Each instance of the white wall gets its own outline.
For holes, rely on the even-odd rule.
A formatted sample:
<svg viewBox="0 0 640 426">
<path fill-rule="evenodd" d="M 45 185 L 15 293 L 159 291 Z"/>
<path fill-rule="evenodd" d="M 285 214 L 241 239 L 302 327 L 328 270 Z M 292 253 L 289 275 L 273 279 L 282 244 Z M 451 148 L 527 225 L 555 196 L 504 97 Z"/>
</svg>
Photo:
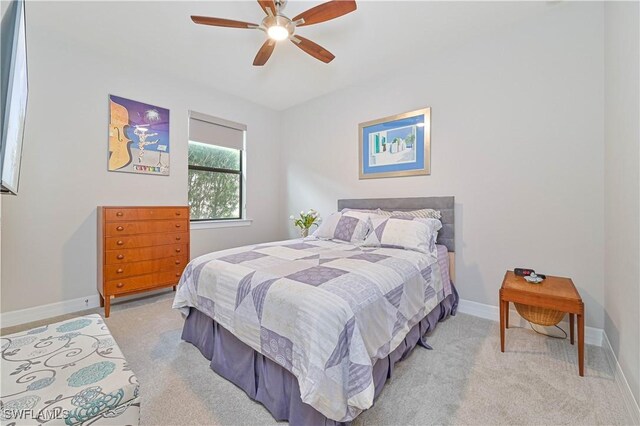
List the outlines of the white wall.
<svg viewBox="0 0 640 426">
<path fill-rule="evenodd" d="M 456 263 L 457 285 L 462 298 L 497 306 L 498 292 L 505 270 L 523 265 L 544 273 L 572 277 L 586 304 L 586 324 L 603 328 L 604 162 L 603 129 L 603 4 L 565 2 L 551 5 L 545 15 L 502 32 L 495 33 L 437 57 L 421 57 L 419 51 L 398 66 L 398 73 L 325 96 L 284 112 L 282 153 L 286 184 L 284 203 L 289 213 L 313 207 L 325 215 L 335 210 L 337 198 L 396 197 L 451 195 L 456 196 Z M 432 107 L 432 173 L 426 177 L 358 180 L 358 123 L 427 106 Z"/>
<path fill-rule="evenodd" d="M 638 81 L 640 73 L 640 8 L 638 2 L 606 2 L 605 10 L 605 207 L 605 331 L 637 401 L 640 401 L 640 175 L 640 87 Z"/>
<path fill-rule="evenodd" d="M 29 3 L 28 50 L 30 86 L 19 196 L 3 198 L 2 279 L 2 312 L 96 295 L 96 206 L 101 205 L 185 205 L 187 201 L 187 126 L 189 109 L 247 124 L 247 156 L 248 214 L 254 221 L 250 227 L 192 231 L 192 256 L 228 247 L 281 238 L 279 198 L 280 162 L 278 156 L 279 113 L 236 98 L 182 81 L 173 76 L 162 75 L 162 66 L 139 67 L 115 57 L 95 52 L 88 48 L 39 30 L 35 9 L 43 4 Z M 168 108 L 171 114 L 171 175 L 167 177 L 107 172 L 108 94 L 113 94 Z"/>
</svg>

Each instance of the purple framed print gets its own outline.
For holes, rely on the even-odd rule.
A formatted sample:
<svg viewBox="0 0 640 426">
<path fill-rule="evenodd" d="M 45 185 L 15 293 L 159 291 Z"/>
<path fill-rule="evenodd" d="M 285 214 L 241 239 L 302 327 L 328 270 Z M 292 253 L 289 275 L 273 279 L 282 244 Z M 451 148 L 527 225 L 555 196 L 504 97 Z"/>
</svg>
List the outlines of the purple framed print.
<svg viewBox="0 0 640 426">
<path fill-rule="evenodd" d="M 109 150 L 108 171 L 161 175 L 169 176 L 170 168 L 169 113 L 168 109 L 155 106 L 112 95 L 109 95 L 109 111 L 110 115 L 109 130 Z"/>
</svg>

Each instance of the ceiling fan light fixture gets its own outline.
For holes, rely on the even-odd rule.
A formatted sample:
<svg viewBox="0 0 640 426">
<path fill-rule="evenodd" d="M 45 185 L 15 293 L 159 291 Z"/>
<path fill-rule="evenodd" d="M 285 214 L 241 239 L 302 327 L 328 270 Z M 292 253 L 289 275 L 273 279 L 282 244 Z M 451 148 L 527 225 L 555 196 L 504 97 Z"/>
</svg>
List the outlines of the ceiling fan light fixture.
<svg viewBox="0 0 640 426">
<path fill-rule="evenodd" d="M 270 38 L 274 40 L 279 41 L 284 40 L 288 38 L 290 34 L 288 29 L 283 26 L 277 25 L 273 25 L 268 28 L 267 33 Z"/>
</svg>

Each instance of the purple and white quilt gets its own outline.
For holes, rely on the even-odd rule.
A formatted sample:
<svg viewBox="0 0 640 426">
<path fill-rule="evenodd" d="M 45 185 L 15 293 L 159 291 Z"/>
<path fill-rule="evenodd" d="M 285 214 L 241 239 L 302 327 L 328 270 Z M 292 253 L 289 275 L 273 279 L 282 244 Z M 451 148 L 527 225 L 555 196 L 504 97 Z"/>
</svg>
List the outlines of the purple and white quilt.
<svg viewBox="0 0 640 426">
<path fill-rule="evenodd" d="M 302 400 L 330 419 L 347 422 L 372 405 L 374 397 L 372 367 L 378 359 L 385 357 L 401 343 L 410 329 L 451 292 L 446 247 L 438 246 L 438 256 L 394 248 L 374 248 L 309 238 L 242 247 L 211 253 L 191 260 L 182 277 L 172 306 L 185 314 L 193 307 L 208 315 L 246 344 L 284 367 L 298 378 Z"/>
</svg>

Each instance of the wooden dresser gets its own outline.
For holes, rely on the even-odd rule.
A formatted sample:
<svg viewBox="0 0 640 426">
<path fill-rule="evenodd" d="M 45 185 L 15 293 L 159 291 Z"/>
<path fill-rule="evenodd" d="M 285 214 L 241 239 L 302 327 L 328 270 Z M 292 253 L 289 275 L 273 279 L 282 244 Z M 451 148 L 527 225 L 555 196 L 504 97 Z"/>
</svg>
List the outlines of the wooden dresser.
<svg viewBox="0 0 640 426">
<path fill-rule="evenodd" d="M 118 297 L 171 286 L 175 288 L 189 259 L 190 240 L 189 225 L 189 206 L 138 207 L 122 207 L 100 206 L 98 210 L 98 288 L 101 298 L 101 305 L 105 310 L 105 317 L 109 317 L 111 296 Z"/>
</svg>

